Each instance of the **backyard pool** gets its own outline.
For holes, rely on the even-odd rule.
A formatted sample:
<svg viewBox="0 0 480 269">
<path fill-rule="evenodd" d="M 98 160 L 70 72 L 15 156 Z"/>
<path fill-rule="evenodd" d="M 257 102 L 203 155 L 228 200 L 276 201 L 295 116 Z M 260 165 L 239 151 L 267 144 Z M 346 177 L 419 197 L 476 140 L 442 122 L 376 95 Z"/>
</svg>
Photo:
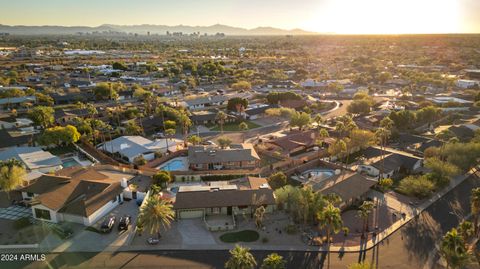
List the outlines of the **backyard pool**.
<svg viewBox="0 0 480 269">
<path fill-rule="evenodd" d="M 328 178 L 333 176 L 335 173 L 335 171 L 330 169 L 312 169 L 306 171 L 301 174 L 302 177 L 307 179 L 308 180 L 312 180 L 318 182 L 322 181 Z"/>
<path fill-rule="evenodd" d="M 63 168 L 67 168 L 75 166 L 81 166 L 81 164 L 79 162 L 72 158 L 70 158 L 62 160 L 62 164 Z"/>
<path fill-rule="evenodd" d="M 186 157 L 178 157 L 180 158 L 175 158 L 165 163 L 158 167 L 157 168 L 157 169 L 167 171 L 184 171 L 188 170 L 187 160 Z"/>
</svg>

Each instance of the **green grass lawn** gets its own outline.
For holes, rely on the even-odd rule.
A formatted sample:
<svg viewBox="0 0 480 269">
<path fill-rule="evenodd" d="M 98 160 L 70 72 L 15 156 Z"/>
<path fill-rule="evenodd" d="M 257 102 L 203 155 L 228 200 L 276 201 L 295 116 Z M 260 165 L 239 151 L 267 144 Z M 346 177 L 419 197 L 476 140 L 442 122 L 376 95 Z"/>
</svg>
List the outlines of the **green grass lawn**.
<svg viewBox="0 0 480 269">
<path fill-rule="evenodd" d="M 225 131 L 241 131 L 239 128 L 239 126 L 240 122 L 234 122 L 232 123 L 228 123 L 224 124 L 223 129 Z M 256 128 L 261 127 L 261 126 L 250 121 L 243 121 L 248 124 L 248 129 L 252 129 Z M 220 131 L 220 125 L 216 125 L 215 127 L 210 130 L 212 131 Z"/>
<path fill-rule="evenodd" d="M 253 242 L 259 240 L 259 233 L 253 230 L 244 230 L 242 231 L 236 232 L 226 233 L 220 236 L 220 240 L 223 242 L 227 243 L 246 242 Z"/>
</svg>

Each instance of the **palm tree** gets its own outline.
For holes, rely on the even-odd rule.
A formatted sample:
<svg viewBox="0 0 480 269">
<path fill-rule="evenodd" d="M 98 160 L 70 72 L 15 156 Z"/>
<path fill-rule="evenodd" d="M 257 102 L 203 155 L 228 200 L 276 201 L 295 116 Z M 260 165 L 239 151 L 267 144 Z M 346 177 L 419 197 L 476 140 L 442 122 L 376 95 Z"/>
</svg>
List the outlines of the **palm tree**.
<svg viewBox="0 0 480 269">
<path fill-rule="evenodd" d="M 238 126 L 239 130 L 243 132 L 244 131 L 248 130 L 249 128 L 247 123 L 243 122 L 241 122 Z M 242 136 L 243 142 L 245 142 L 245 133 L 243 133 Z"/>
<path fill-rule="evenodd" d="M 340 209 L 329 203 L 325 208 L 317 213 L 317 217 L 319 221 L 320 227 L 326 229 L 327 245 L 327 268 L 330 268 L 330 251 L 331 237 L 332 233 L 336 234 L 340 231 L 343 226 L 343 222 L 341 216 Z"/>
<path fill-rule="evenodd" d="M 168 203 L 164 200 L 159 200 L 155 195 L 148 198 L 145 205 L 141 208 L 138 220 L 137 226 L 141 228 L 141 230 L 145 229 L 152 234 L 157 234 L 160 239 L 160 231 L 161 227 L 165 228 L 169 228 L 171 222 L 174 218 L 174 212 L 170 203 Z"/>
<path fill-rule="evenodd" d="M 461 222 L 458 228 L 458 231 L 462 236 L 465 242 L 467 243 L 474 234 L 474 226 L 472 222 L 466 220 Z"/>
<path fill-rule="evenodd" d="M 447 268 L 451 267 L 452 268 L 460 268 L 465 265 L 467 261 L 469 256 L 465 247 L 465 243 L 462 237 L 454 227 L 452 230 L 446 233 L 442 240 L 440 250 L 442 255 L 445 259 L 447 263 Z"/>
<path fill-rule="evenodd" d="M 169 129 L 165 130 L 165 135 L 166 141 L 167 153 L 169 149 L 169 143 L 168 143 L 170 138 L 174 135 L 175 135 L 176 131 L 175 129 Z"/>
<path fill-rule="evenodd" d="M 186 111 L 181 111 L 178 119 L 181 124 L 184 138 L 184 146 L 187 147 L 187 137 L 189 128 L 192 124 L 192 123 L 188 115 L 188 112 Z"/>
<path fill-rule="evenodd" d="M 262 228 L 263 226 L 263 220 L 266 210 L 264 206 L 261 206 L 257 207 L 254 213 L 255 223 L 257 228 Z"/>
<path fill-rule="evenodd" d="M 225 268 L 228 269 L 252 269 L 256 267 L 257 263 L 254 257 L 250 252 L 250 248 L 243 247 L 236 245 L 233 249 L 229 251 L 231 256 L 230 256 L 229 260 L 225 263 Z"/>
<path fill-rule="evenodd" d="M 379 174 L 379 178 L 382 178 L 384 169 L 384 156 L 385 146 L 387 141 L 391 134 L 391 132 L 389 129 L 382 127 L 380 129 L 379 127 L 375 133 L 375 135 L 381 147 L 381 153 L 382 165 L 381 170 Z"/>
<path fill-rule="evenodd" d="M 324 121 L 321 115 L 320 114 L 316 114 L 313 119 L 313 123 L 314 121 L 317 125 L 317 129 L 320 130 L 321 126 L 320 126 L 323 122 Z"/>
<path fill-rule="evenodd" d="M 371 201 L 364 201 L 361 206 L 360 206 L 358 211 L 358 215 L 363 221 L 363 228 L 362 235 L 365 235 L 365 231 L 366 233 L 369 229 L 368 220 L 371 213 L 374 207 L 374 203 Z"/>
<path fill-rule="evenodd" d="M 263 261 L 261 266 L 260 269 L 285 269 L 286 267 L 286 262 L 283 258 L 283 257 L 276 253 L 272 253 L 266 257 Z"/>
<path fill-rule="evenodd" d="M 222 111 L 219 111 L 216 116 L 216 120 L 218 121 L 220 126 L 221 132 L 223 135 L 223 126 L 228 117 L 226 113 Z"/>
<path fill-rule="evenodd" d="M 480 186 L 479 188 L 475 188 L 471 190 L 471 196 L 470 200 L 471 212 L 473 216 L 474 220 L 474 233 L 476 237 L 478 234 L 478 223 L 480 212 Z"/>
</svg>

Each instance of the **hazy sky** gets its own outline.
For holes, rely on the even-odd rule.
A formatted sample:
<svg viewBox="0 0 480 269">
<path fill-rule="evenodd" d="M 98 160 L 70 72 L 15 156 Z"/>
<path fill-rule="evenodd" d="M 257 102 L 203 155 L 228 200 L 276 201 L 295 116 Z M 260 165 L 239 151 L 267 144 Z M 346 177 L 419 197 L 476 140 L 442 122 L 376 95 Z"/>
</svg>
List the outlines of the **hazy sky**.
<svg viewBox="0 0 480 269">
<path fill-rule="evenodd" d="M 356 34 L 371 33 L 443 33 L 480 32 L 480 0 L 240 0 L 90 0 L 0 0 L 0 24 L 17 25 L 75 25 L 96 26 L 107 23 L 129 25 L 135 24 L 194 25 L 211 25 L 217 23 L 248 28 L 260 26 L 270 26 L 288 29 L 297 28 L 320 32 L 352 33 Z"/>
</svg>

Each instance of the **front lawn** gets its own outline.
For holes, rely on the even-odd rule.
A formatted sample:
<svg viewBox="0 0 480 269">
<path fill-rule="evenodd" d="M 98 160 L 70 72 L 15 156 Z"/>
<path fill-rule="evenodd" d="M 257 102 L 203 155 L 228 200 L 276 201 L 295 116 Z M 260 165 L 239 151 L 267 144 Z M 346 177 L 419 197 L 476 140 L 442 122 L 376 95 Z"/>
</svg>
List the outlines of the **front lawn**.
<svg viewBox="0 0 480 269">
<path fill-rule="evenodd" d="M 235 122 L 231 123 L 228 123 L 224 124 L 223 129 L 225 131 L 233 131 L 233 132 L 237 131 L 241 131 L 239 128 L 239 126 L 240 122 Z M 257 128 L 261 126 L 250 121 L 244 121 L 248 126 L 249 131 L 251 129 Z M 220 127 L 221 126 L 217 124 L 214 128 L 211 129 L 211 131 L 221 131 Z"/>
<path fill-rule="evenodd" d="M 227 243 L 248 242 L 253 242 L 259 240 L 259 233 L 253 230 L 244 230 L 242 231 L 236 232 L 226 233 L 220 236 L 220 240 L 223 242 Z"/>
</svg>

